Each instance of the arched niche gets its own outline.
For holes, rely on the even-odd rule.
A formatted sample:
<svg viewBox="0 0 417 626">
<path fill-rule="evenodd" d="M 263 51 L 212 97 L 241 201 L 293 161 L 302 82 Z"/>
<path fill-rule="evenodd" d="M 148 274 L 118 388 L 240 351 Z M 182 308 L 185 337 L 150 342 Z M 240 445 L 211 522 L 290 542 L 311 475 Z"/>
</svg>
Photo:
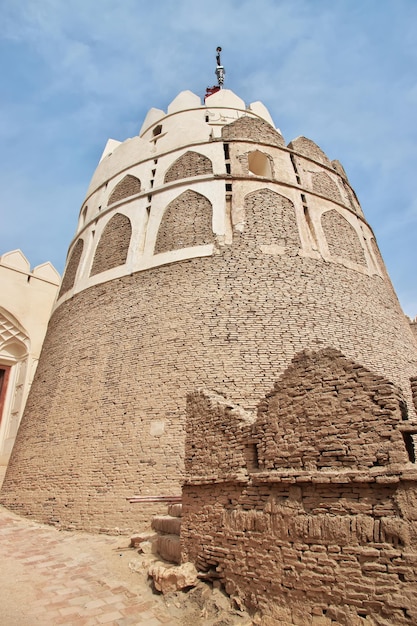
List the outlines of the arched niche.
<svg viewBox="0 0 417 626">
<path fill-rule="evenodd" d="M 128 174 L 119 182 L 113 190 L 109 197 L 107 205 L 110 205 L 121 200 L 134 195 L 138 194 L 141 190 L 141 184 L 140 180 L 136 177 L 132 175 Z"/>
<path fill-rule="evenodd" d="M 321 224 L 327 243 L 330 255 L 336 257 L 342 257 L 359 265 L 366 266 L 366 260 L 363 248 L 357 233 L 353 226 L 337 211 L 333 209 L 325 212 L 321 218 Z"/>
<path fill-rule="evenodd" d="M 105 227 L 98 244 L 96 250 L 90 275 L 92 276 L 121 265 L 125 264 L 129 248 L 132 231 L 131 223 L 129 218 L 121 213 L 117 213 L 110 220 Z"/>
<path fill-rule="evenodd" d="M 206 156 L 194 151 L 188 151 L 181 156 L 170 166 L 165 175 L 164 180 L 165 184 L 179 179 L 192 177 L 212 173 L 213 169 L 211 160 Z"/>
<path fill-rule="evenodd" d="M 188 247 L 212 243 L 214 239 L 212 228 L 212 206 L 209 200 L 204 196 L 192 190 L 187 190 L 171 202 L 167 207 L 162 218 L 157 237 L 155 247 L 155 254 Z"/>
<path fill-rule="evenodd" d="M 265 177 L 271 179 L 273 178 L 272 164 L 272 160 L 270 156 L 258 150 L 248 153 L 248 166 L 249 172 L 257 176 Z"/>
</svg>

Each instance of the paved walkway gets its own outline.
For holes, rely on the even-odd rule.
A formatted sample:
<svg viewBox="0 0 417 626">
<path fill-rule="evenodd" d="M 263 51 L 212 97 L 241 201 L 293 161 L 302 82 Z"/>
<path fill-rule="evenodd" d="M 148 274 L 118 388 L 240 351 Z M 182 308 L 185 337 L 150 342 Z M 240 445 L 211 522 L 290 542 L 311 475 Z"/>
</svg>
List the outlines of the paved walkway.
<svg viewBox="0 0 417 626">
<path fill-rule="evenodd" d="M 132 625 L 155 626 L 181 624 L 178 620 L 170 616 L 162 599 L 152 593 L 146 581 L 145 573 L 132 571 L 132 566 L 138 565 L 137 553 L 128 547 L 128 538 L 60 531 L 19 517 L 0 506 L 0 626 L 54 626 L 65 624 L 75 626 L 108 625 L 128 626 Z"/>
</svg>

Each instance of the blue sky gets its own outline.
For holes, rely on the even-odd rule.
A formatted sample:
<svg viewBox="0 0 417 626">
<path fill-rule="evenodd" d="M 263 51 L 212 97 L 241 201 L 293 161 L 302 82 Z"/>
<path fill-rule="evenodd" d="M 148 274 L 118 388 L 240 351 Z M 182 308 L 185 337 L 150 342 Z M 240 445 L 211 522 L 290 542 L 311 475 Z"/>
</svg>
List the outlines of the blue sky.
<svg viewBox="0 0 417 626">
<path fill-rule="evenodd" d="M 123 140 L 137 134 L 149 107 L 164 108 L 185 88 L 203 96 L 207 85 L 215 84 L 215 48 L 223 46 L 222 60 L 227 70 L 225 85 L 248 103 L 259 99 L 266 105 L 287 142 L 302 134 L 312 139 L 333 159 L 341 160 L 376 236 L 405 313 L 414 318 L 417 313 L 417 197 L 414 189 L 417 175 L 417 0 L 223 0 L 216 2 L 199 0 L 0 0 L 0 146 L 3 159 L 0 174 L 1 203 L 0 254 L 20 247 L 33 267 L 49 259 L 61 273 L 86 189 L 108 138 Z"/>
</svg>

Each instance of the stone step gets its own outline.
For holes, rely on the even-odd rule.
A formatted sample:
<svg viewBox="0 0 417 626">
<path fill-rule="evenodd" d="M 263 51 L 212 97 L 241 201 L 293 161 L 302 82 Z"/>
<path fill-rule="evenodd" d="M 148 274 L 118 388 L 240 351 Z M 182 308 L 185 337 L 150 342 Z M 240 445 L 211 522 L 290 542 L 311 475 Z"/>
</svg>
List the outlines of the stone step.
<svg viewBox="0 0 417 626">
<path fill-rule="evenodd" d="M 168 505 L 168 515 L 169 515 L 173 517 L 182 517 L 182 504 L 180 503 L 174 503 L 176 504 L 172 504 Z"/>
<path fill-rule="evenodd" d="M 181 518 L 177 517 L 173 517 L 169 515 L 159 515 L 153 517 L 151 527 L 152 525 L 152 529 L 159 533 L 163 533 L 173 535 L 180 535 Z"/>
<path fill-rule="evenodd" d="M 160 557 L 165 560 L 172 563 L 179 564 L 181 563 L 181 548 L 180 537 L 177 535 L 170 535 L 166 534 L 164 535 L 159 535 L 156 540 L 156 550 Z"/>
</svg>

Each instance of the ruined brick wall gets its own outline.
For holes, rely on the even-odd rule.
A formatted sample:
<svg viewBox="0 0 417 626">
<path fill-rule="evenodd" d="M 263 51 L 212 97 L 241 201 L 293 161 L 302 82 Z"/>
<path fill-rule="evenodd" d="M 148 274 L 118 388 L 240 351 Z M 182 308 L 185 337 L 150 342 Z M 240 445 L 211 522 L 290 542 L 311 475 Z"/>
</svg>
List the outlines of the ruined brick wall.
<svg viewBox="0 0 417 626">
<path fill-rule="evenodd" d="M 83 250 L 84 244 L 83 240 L 79 239 L 75 245 L 70 257 L 64 274 L 59 293 L 58 297 L 70 290 L 73 286 L 78 268 Z"/>
<path fill-rule="evenodd" d="M 164 178 L 164 183 L 172 182 L 179 179 L 192 177 L 204 174 L 208 174 L 213 172 L 212 163 L 206 156 L 193 151 L 189 151 L 177 159 L 171 167 L 167 171 Z"/>
<path fill-rule="evenodd" d="M 108 201 L 108 205 L 112 204 L 130 196 L 137 194 L 141 191 L 141 184 L 140 180 L 136 177 L 132 175 L 126 175 L 116 186 L 113 191 L 110 195 Z"/>
<path fill-rule="evenodd" d="M 118 213 L 112 217 L 104 229 L 96 249 L 91 271 L 91 275 L 95 275 L 112 268 L 125 263 L 127 258 L 132 230 L 130 221 L 127 216 Z"/>
<path fill-rule="evenodd" d="M 213 241 L 212 222 L 212 207 L 210 201 L 202 195 L 190 190 L 183 193 L 169 204 L 164 213 L 158 232 L 155 248 L 155 254 L 172 250 L 198 245 L 202 245 Z"/>
<path fill-rule="evenodd" d="M 192 560 L 200 570 L 210 571 L 223 582 L 228 593 L 239 597 L 249 610 L 269 616 L 283 624 L 358 624 L 367 617 L 374 624 L 415 624 L 417 616 L 417 470 L 409 460 L 401 429 L 408 427 L 400 391 L 388 381 L 331 349 L 316 353 L 300 353 L 259 406 L 256 420 L 223 398 L 200 391 L 188 397 L 186 449 L 186 480 L 183 489 L 183 513 L 181 534 L 184 560 Z M 215 443 L 207 434 L 215 429 L 221 434 Z M 226 455 L 233 470 L 228 474 L 225 470 Z M 257 448 L 252 458 L 248 451 L 251 445 Z"/>
</svg>

